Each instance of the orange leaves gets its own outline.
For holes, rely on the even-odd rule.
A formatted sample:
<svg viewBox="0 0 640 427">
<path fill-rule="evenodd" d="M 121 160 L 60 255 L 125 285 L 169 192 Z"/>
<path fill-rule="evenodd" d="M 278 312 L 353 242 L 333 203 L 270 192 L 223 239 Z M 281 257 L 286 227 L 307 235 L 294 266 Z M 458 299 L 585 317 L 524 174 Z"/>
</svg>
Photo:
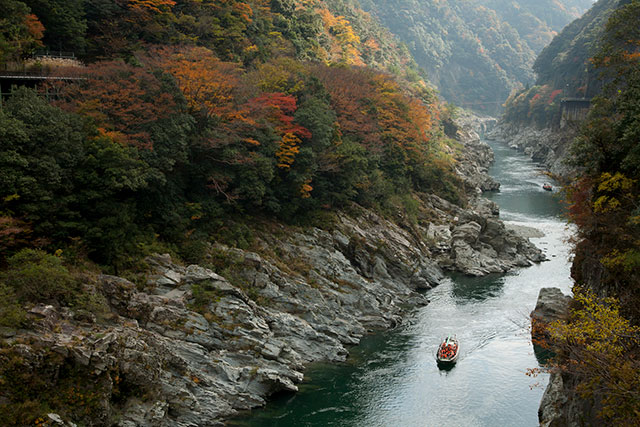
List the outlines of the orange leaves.
<svg viewBox="0 0 640 427">
<path fill-rule="evenodd" d="M 201 47 L 192 47 L 172 50 L 164 49 L 156 52 L 157 62 L 159 66 L 174 76 L 191 109 L 197 112 L 203 112 L 208 116 L 217 116 L 223 119 L 235 119 L 241 117 L 241 113 L 234 108 L 235 93 L 240 73 L 239 65 L 221 61 L 208 49 Z"/>
<path fill-rule="evenodd" d="M 174 111 L 175 103 L 172 97 L 164 90 L 155 76 L 145 68 L 132 66 L 119 61 L 108 61 L 94 64 L 87 68 L 87 81 L 63 87 L 62 92 L 62 99 L 59 103 L 62 108 L 72 110 L 93 118 L 102 130 L 102 134 L 122 143 L 132 145 L 142 149 L 152 149 L 152 142 L 148 130 L 148 125 L 160 119 L 168 117 Z"/>
<path fill-rule="evenodd" d="M 299 153 L 300 149 L 299 145 L 301 141 L 294 133 L 288 132 L 283 135 L 281 140 L 279 143 L 279 147 L 276 154 L 278 161 L 277 167 L 284 169 L 289 169 L 293 163 L 295 159 L 295 155 Z"/>
<path fill-rule="evenodd" d="M 30 14 L 25 16 L 25 25 L 29 34 L 36 40 L 39 45 L 43 45 L 40 41 L 44 34 L 45 28 L 36 15 Z"/>
<path fill-rule="evenodd" d="M 391 76 L 362 69 L 354 69 L 318 67 L 316 74 L 325 84 L 331 95 L 331 103 L 336 113 L 343 133 L 355 136 L 373 153 L 382 153 L 388 144 L 395 144 L 406 150 L 422 154 L 427 152 L 427 147 L 437 115 L 436 106 L 428 106 L 418 99 L 407 96 L 399 85 Z"/>
<path fill-rule="evenodd" d="M 252 21 L 251 16 L 253 15 L 253 11 L 251 7 L 247 3 L 237 2 L 239 3 L 234 3 L 232 8 L 235 13 L 239 16 L 247 23 L 251 23 Z"/>
<path fill-rule="evenodd" d="M 276 130 L 282 135 L 276 155 L 278 162 L 278 167 L 282 169 L 289 169 L 295 160 L 295 155 L 299 153 L 301 141 L 301 137 L 307 139 L 311 138 L 311 132 L 307 129 L 295 123 L 293 115 L 297 108 L 296 100 L 293 96 L 280 93 L 268 93 L 251 100 L 252 111 L 263 116 L 273 124 Z"/>
<path fill-rule="evenodd" d="M 177 3 L 172 0 L 128 0 L 128 7 L 133 10 L 140 11 L 147 13 L 149 12 L 158 13 L 163 13 L 171 10 L 169 9 Z"/>
<path fill-rule="evenodd" d="M 310 198 L 312 194 L 310 194 L 313 189 L 314 188 L 310 185 L 313 179 L 309 178 L 307 179 L 306 179 L 301 187 L 300 192 L 300 194 L 303 199 Z"/>
</svg>

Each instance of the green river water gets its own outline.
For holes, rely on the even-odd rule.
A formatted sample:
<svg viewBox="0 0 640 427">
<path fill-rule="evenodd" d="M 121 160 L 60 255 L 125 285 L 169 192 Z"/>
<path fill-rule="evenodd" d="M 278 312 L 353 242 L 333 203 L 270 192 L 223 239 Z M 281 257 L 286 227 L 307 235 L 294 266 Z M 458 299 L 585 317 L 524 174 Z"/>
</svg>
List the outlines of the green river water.
<svg viewBox="0 0 640 427">
<path fill-rule="evenodd" d="M 539 366 L 530 341 L 528 315 L 534 307 L 540 287 L 556 286 L 568 294 L 571 284 L 568 238 L 571 234 L 562 215 L 563 209 L 555 193 L 545 191 L 540 187 L 548 180 L 535 164 L 520 154 L 501 144 L 491 143 L 497 160 L 489 173 L 502 184 L 501 191 L 486 195 L 500 205 L 502 219 L 508 222 L 534 227 L 544 232 L 546 236 L 531 240 L 546 253 L 549 261 L 508 274 L 479 278 L 452 275 L 427 294 L 431 304 L 412 313 L 403 325 L 394 330 L 365 337 L 360 345 L 351 349 L 348 361 L 343 364 L 317 364 L 308 368 L 298 393 L 277 395 L 266 408 L 252 411 L 245 417 L 232 420 L 230 426 L 377 426 L 383 427 L 478 426 L 537 426 L 537 411 L 547 380 L 546 373 L 534 378 L 526 376 L 527 369 Z M 449 333 L 456 334 L 461 344 L 461 355 L 455 367 L 447 371 L 438 369 L 433 355 L 439 343 Z"/>
</svg>

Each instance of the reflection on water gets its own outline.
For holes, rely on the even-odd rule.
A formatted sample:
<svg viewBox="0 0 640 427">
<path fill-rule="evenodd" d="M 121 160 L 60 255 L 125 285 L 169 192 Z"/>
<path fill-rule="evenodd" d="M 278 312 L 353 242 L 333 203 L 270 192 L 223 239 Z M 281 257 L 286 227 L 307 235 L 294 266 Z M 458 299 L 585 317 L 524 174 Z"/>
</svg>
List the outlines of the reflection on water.
<svg viewBox="0 0 640 427">
<path fill-rule="evenodd" d="M 451 292 L 457 304 L 461 304 L 472 303 L 498 297 L 502 294 L 502 290 L 504 283 L 504 275 L 493 274 L 483 277 L 471 277 L 458 273 L 454 273 L 450 275 L 453 283 Z"/>
<path fill-rule="evenodd" d="M 547 377 L 543 374 L 534 380 L 525 375 L 527 369 L 538 366 L 537 358 L 546 356 L 533 351 L 528 327 L 529 314 L 534 307 L 540 287 L 557 286 L 567 293 L 571 284 L 569 277 L 569 249 L 566 241 L 570 233 L 561 216 L 562 209 L 556 195 L 542 190 L 542 184 L 550 179 L 539 172 L 531 162 L 508 148 L 493 144 L 497 161 L 491 172 L 502 184 L 501 191 L 488 195 L 501 206 L 501 217 L 510 222 L 543 230 L 545 237 L 530 239 L 544 251 L 550 261 L 508 274 L 479 278 L 451 275 L 439 286 L 428 292 L 431 304 L 417 310 L 400 328 L 366 337 L 351 351 L 349 362 L 342 364 L 317 364 L 307 371 L 299 393 L 280 396 L 263 410 L 252 411 L 246 418 L 236 419 L 230 425 L 255 426 L 366 426 L 419 427 L 440 425 L 459 426 L 537 426 L 537 411 Z M 438 369 L 435 359 L 436 348 L 447 334 L 456 334 L 460 342 L 460 356 L 455 367 L 447 371 Z"/>
</svg>

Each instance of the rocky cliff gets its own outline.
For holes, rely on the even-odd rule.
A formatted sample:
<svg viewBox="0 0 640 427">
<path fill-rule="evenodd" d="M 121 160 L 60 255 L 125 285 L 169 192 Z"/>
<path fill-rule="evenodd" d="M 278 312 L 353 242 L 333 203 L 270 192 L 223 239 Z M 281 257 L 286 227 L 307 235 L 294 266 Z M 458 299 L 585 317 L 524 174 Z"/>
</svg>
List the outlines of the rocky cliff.
<svg viewBox="0 0 640 427">
<path fill-rule="evenodd" d="M 603 421 L 596 416 L 597 409 L 592 407 L 590 403 L 580 398 L 576 393 L 577 380 L 557 367 L 551 367 L 549 381 L 540 404 L 538 414 L 541 427 L 579 427 L 589 425 L 600 425 Z M 532 337 L 536 354 L 540 353 L 540 346 L 541 340 L 546 343 L 544 347 L 553 349 L 553 342 L 550 342 L 545 326 L 556 320 L 566 320 L 569 315 L 569 305 L 572 297 L 564 295 L 558 288 L 542 288 L 535 309 L 531 314 L 532 324 Z"/>
<path fill-rule="evenodd" d="M 0 399 L 14 404 L 36 384 L 42 386 L 40 401 L 46 401 L 51 411 L 48 422 L 53 425 L 165 426 L 222 425 L 223 420 L 241 411 L 262 405 L 273 392 L 296 391 L 306 365 L 314 360 L 345 361 L 349 345 L 355 345 L 369 331 L 397 326 L 407 311 L 429 303 L 423 291 L 439 284 L 445 269 L 473 275 L 501 272 L 542 260 L 545 256 L 527 240 L 506 229 L 497 218 L 498 206 L 477 195 L 466 209 L 431 195 L 416 196 L 419 208 L 414 222 L 400 215 L 392 221 L 358 205 L 338 214 L 327 229 L 294 227 L 271 222 L 256 224 L 256 242 L 250 251 L 214 244 L 207 250 L 207 262 L 202 265 L 181 265 L 165 254 L 147 257 L 148 270 L 136 283 L 120 277 L 86 273 L 85 284 L 105 310 L 93 312 L 37 304 L 29 309 L 30 329 L 2 330 L 2 360 L 4 383 L 0 385 Z M 492 156 L 475 132 L 466 129 L 459 134 L 469 164 L 459 166 L 468 186 L 494 187 L 484 174 Z"/>
<path fill-rule="evenodd" d="M 574 174 L 574 168 L 566 163 L 569 156 L 569 148 L 577 133 L 575 126 L 568 126 L 563 129 L 541 128 L 530 125 L 524 125 L 500 121 L 494 128 L 485 134 L 485 138 L 489 140 L 503 142 L 523 153 L 544 166 L 549 172 L 558 177 L 568 178 Z"/>
</svg>

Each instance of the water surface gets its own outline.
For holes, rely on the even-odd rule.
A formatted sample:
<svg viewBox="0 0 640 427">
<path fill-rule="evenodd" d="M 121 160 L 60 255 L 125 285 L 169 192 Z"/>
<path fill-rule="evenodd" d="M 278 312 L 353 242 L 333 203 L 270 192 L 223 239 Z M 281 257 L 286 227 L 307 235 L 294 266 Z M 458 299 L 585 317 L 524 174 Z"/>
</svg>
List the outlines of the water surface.
<svg viewBox="0 0 640 427">
<path fill-rule="evenodd" d="M 501 206 L 501 218 L 508 222 L 537 228 L 545 233 L 545 237 L 530 239 L 548 254 L 549 261 L 507 274 L 478 278 L 453 275 L 427 294 L 432 303 L 410 315 L 405 324 L 394 330 L 365 337 L 359 346 L 353 348 L 346 364 L 316 364 L 307 371 L 299 393 L 279 395 L 264 409 L 252 411 L 246 418 L 233 420 L 230 425 L 255 426 L 382 426 L 402 427 L 421 426 L 538 426 L 537 409 L 548 378 L 543 374 L 534 379 L 526 375 L 527 369 L 539 366 L 530 341 L 528 315 L 534 307 L 540 287 L 556 286 L 568 294 L 571 283 L 569 276 L 569 249 L 566 239 L 571 235 L 562 216 L 562 206 L 555 193 L 544 191 L 541 184 L 550 181 L 534 163 L 504 145 L 492 143 L 497 160 L 489 173 L 502 184 L 500 192 L 487 195 Z M 439 343 L 448 333 L 456 333 L 461 343 L 461 355 L 456 366 L 449 370 L 439 370 L 433 357 Z"/>
</svg>

